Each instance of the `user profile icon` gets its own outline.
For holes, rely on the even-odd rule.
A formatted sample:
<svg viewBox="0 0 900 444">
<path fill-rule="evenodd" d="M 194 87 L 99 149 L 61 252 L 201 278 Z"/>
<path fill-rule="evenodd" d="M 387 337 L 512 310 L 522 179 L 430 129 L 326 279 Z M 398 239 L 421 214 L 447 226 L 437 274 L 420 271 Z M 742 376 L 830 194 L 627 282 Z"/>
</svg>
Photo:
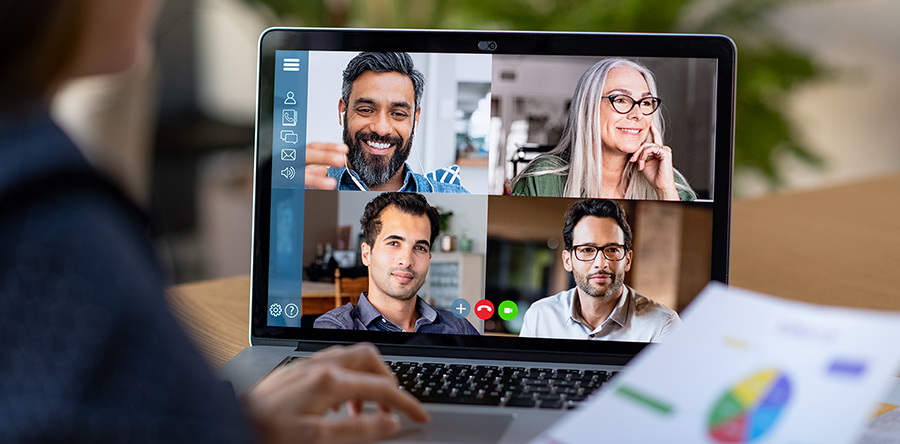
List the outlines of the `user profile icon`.
<svg viewBox="0 0 900 444">
<path fill-rule="evenodd" d="M 454 300 L 450 307 L 450 310 L 455 317 L 460 318 L 464 318 L 470 313 L 471 309 L 470 303 L 465 299 L 459 298 Z"/>
</svg>

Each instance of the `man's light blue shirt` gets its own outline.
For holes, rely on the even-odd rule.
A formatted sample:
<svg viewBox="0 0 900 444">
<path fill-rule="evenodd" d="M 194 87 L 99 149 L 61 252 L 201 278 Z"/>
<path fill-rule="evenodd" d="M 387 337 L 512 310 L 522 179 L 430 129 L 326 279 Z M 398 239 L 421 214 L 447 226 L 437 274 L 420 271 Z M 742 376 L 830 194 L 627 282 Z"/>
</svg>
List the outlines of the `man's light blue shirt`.
<svg viewBox="0 0 900 444">
<path fill-rule="evenodd" d="M 447 169 L 443 169 L 424 175 L 412 172 L 408 164 L 404 164 L 404 177 L 403 186 L 397 191 L 404 192 L 464 194 L 470 194 L 460 183 L 458 175 L 458 167 L 454 165 Z M 328 167 L 328 177 L 334 178 L 339 182 L 336 189 L 343 190 L 370 191 L 355 171 L 351 170 L 346 167 Z"/>
</svg>

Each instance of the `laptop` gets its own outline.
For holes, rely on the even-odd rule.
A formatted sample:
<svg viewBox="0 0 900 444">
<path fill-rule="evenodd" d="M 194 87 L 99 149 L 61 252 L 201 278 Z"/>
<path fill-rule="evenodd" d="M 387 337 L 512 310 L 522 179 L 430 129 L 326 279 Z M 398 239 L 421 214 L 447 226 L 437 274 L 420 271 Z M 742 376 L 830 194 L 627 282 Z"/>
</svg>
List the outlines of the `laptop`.
<svg viewBox="0 0 900 444">
<path fill-rule="evenodd" d="M 734 118 L 736 48 L 725 36 L 699 35 L 272 28 L 263 33 L 259 42 L 250 344 L 217 372 L 241 394 L 278 366 L 336 344 L 374 342 L 406 388 L 423 400 L 434 418 L 430 425 L 406 425 L 396 442 L 512 443 L 529 441 L 626 367 L 648 343 L 612 335 L 613 340 L 560 339 L 543 334 L 520 337 L 527 313 L 534 303 L 577 286 L 562 262 L 564 214 L 577 198 L 517 195 L 516 178 L 538 156 L 551 152 L 564 136 L 579 77 L 602 60 L 619 57 L 640 64 L 653 73 L 660 102 L 632 98 L 628 112 L 657 113 L 676 170 L 693 193 L 690 201 L 617 199 L 634 234 L 632 265 L 624 277 L 625 286 L 678 313 L 710 281 L 728 282 L 729 236 Z M 424 79 L 424 89 L 409 113 L 418 116 L 402 145 L 410 150 L 402 164 L 404 191 L 416 190 L 441 213 L 441 232 L 430 247 L 432 255 L 424 283 L 416 294 L 440 320 L 467 324 L 478 333 L 393 331 L 376 328 L 361 330 L 322 328 L 322 317 L 349 303 L 363 313 L 361 296 L 340 294 L 347 277 L 368 275 L 362 259 L 360 219 L 367 204 L 377 197 L 353 170 L 334 168 L 328 173 L 338 181 L 338 190 L 313 189 L 305 182 L 305 145 L 314 142 L 342 143 L 349 119 L 342 98 L 342 73 L 361 52 L 404 53 Z M 475 379 L 492 383 L 487 389 L 472 384 Z"/>
</svg>

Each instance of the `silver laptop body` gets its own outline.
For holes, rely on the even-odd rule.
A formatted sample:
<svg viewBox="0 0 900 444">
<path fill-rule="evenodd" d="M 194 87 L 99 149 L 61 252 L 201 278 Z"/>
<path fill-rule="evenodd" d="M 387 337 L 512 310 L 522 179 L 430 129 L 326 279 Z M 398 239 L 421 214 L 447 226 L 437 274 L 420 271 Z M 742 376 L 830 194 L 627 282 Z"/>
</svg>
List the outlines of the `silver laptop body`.
<svg viewBox="0 0 900 444">
<path fill-rule="evenodd" d="M 573 279 L 560 265 L 563 214 L 571 198 L 509 196 L 509 181 L 536 156 L 553 148 L 563 131 L 578 78 L 595 63 L 612 56 L 637 61 L 654 73 L 666 128 L 665 142 L 674 152 L 674 167 L 686 178 L 698 198 L 692 202 L 620 200 L 634 232 L 634 263 L 624 283 L 646 296 L 679 312 L 711 279 L 727 283 L 734 112 L 736 49 L 728 37 L 691 35 L 274 28 L 262 33 L 259 47 L 250 345 L 217 372 L 242 394 L 277 366 L 331 345 L 371 341 L 391 363 L 431 363 L 449 368 L 454 365 L 617 372 L 644 347 L 644 343 L 517 337 L 525 313 L 535 301 L 575 286 Z M 408 53 L 425 78 L 420 117 L 406 165 L 438 190 L 445 183 L 462 185 L 470 194 L 423 193 L 431 204 L 450 214 L 447 232 L 455 238 L 435 241 L 429 275 L 418 296 L 436 308 L 452 311 L 461 298 L 470 304 L 466 318 L 480 335 L 338 330 L 313 327 L 317 318 L 339 304 L 332 295 L 335 265 L 343 270 L 359 268 L 359 219 L 365 204 L 379 193 L 356 190 L 314 190 L 304 187 L 304 145 L 316 141 L 341 143 L 343 122 L 338 113 L 343 68 L 360 51 Z M 551 408 L 425 403 L 434 418 L 430 425 L 406 425 L 397 442 L 494 443 L 525 443 L 566 413 L 566 408 Z M 493 302 L 494 315 L 482 320 L 474 310 L 483 298 Z M 516 305 L 517 315 L 501 319 L 499 306 L 506 300 Z"/>
</svg>

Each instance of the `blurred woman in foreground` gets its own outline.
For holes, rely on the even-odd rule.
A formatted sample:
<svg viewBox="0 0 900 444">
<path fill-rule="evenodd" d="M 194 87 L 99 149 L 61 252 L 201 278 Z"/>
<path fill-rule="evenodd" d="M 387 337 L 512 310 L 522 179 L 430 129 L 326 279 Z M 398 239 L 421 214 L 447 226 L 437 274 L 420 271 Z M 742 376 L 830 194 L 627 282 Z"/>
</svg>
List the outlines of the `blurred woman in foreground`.
<svg viewBox="0 0 900 444">
<path fill-rule="evenodd" d="M 149 59 L 149 39 L 159 4 L 154 0 L 8 0 L 0 3 L 0 442 L 347 442 L 383 440 L 399 429 L 399 419 L 388 410 L 396 409 L 421 422 L 428 417 L 416 400 L 400 389 L 372 345 L 330 349 L 297 365 L 284 366 L 264 379 L 239 403 L 228 386 L 216 381 L 165 307 L 166 274 L 158 264 L 146 233 L 147 217 L 88 163 L 64 133 L 50 120 L 48 108 L 53 93 L 69 78 L 122 71 Z M 323 414 L 347 402 L 351 415 L 342 419 L 326 418 Z M 375 412 L 360 413 L 362 401 L 377 401 L 383 408 Z"/>
</svg>

